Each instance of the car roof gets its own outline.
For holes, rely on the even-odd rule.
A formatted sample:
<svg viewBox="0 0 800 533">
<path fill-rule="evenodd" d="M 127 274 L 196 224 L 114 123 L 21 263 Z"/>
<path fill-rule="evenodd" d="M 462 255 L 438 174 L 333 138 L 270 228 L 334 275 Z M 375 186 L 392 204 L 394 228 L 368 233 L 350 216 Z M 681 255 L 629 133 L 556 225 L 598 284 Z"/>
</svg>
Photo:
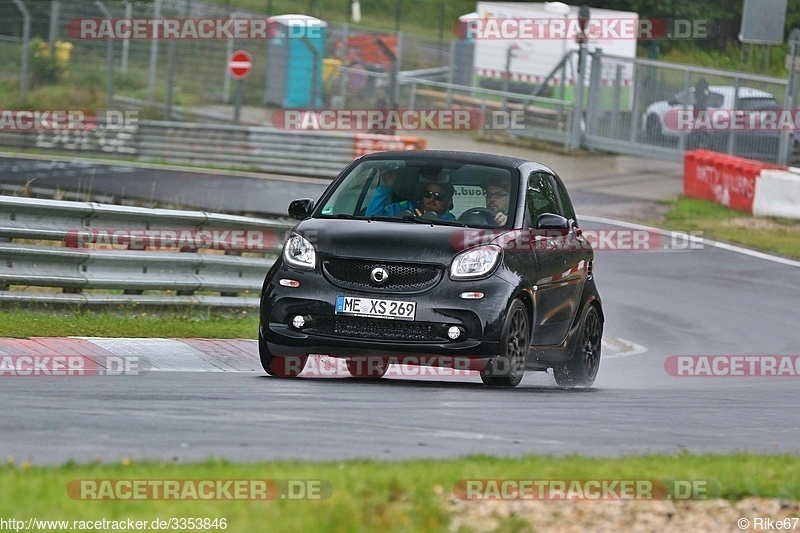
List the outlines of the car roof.
<svg viewBox="0 0 800 533">
<path fill-rule="evenodd" d="M 446 160 L 462 162 L 466 164 L 483 165 L 511 168 L 517 168 L 526 163 L 534 165 L 540 169 L 552 173 L 551 169 L 539 163 L 532 161 L 515 157 L 477 152 L 464 151 L 426 150 L 402 150 L 396 151 L 379 152 L 365 155 L 359 159 L 363 161 L 395 159 L 419 159 Z"/>
<path fill-rule="evenodd" d="M 745 87 L 739 87 L 739 93 L 738 91 L 739 98 L 774 98 L 774 95 L 766 91 Z M 709 86 L 709 91 L 717 93 L 721 93 L 724 95 L 732 96 L 734 93 L 735 87 L 731 86 Z"/>
</svg>

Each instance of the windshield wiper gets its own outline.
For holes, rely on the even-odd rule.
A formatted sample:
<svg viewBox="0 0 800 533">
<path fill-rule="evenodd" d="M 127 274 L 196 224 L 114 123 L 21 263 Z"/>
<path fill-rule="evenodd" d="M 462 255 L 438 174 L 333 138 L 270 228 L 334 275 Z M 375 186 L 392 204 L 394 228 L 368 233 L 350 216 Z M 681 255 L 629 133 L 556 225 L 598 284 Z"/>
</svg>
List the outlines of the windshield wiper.
<svg viewBox="0 0 800 533">
<path fill-rule="evenodd" d="M 412 222 L 412 216 L 406 215 L 402 217 L 381 215 L 372 215 L 367 218 L 367 220 L 372 221 L 376 221 L 407 222 Z"/>
<path fill-rule="evenodd" d="M 420 219 L 420 220 L 431 223 L 437 225 L 442 225 L 458 227 L 468 227 L 467 224 L 455 221 L 451 221 L 438 219 Z"/>
<path fill-rule="evenodd" d="M 448 221 L 444 220 L 421 217 L 414 215 L 407 214 L 400 217 L 396 216 L 374 215 L 369 217 L 368 220 L 373 221 L 396 221 L 430 225 L 442 225 L 460 227 L 467 227 L 466 224 L 454 221 Z"/>
</svg>

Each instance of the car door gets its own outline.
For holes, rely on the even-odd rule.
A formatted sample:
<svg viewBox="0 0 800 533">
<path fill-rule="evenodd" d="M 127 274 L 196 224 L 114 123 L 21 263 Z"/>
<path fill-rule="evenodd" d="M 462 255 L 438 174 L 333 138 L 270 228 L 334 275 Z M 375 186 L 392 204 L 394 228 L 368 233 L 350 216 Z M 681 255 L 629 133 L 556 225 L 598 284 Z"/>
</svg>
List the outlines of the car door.
<svg viewBox="0 0 800 533">
<path fill-rule="evenodd" d="M 559 180 L 547 172 L 535 171 L 529 176 L 526 194 L 526 223 L 532 231 L 537 268 L 534 284 L 535 314 L 533 343 L 537 345 L 554 345 L 563 342 L 577 310 L 582 288 L 586 278 L 586 259 L 588 252 L 586 242 L 578 232 L 573 209 L 565 190 Z M 537 230 L 537 218 L 546 213 L 559 215 L 571 222 L 569 231 Z"/>
</svg>

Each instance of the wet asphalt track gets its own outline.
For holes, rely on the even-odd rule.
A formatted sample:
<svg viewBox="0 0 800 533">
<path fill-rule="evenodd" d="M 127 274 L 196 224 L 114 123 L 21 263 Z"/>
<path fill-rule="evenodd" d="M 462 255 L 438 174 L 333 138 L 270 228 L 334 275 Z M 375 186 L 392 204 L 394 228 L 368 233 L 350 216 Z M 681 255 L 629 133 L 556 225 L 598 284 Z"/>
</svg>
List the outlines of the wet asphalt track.
<svg viewBox="0 0 800 533">
<path fill-rule="evenodd" d="M 308 377 L 295 380 L 271 379 L 258 370 L 254 343 L 242 343 L 251 360 L 207 371 L 185 368 L 124 377 L 44 378 L 0 377 L 0 454 L 38 463 L 151 458 L 188 460 L 221 457 L 233 459 L 302 459 L 452 457 L 478 453 L 514 456 L 533 453 L 614 455 L 682 451 L 800 451 L 800 378 L 672 378 L 663 368 L 669 355 L 800 355 L 799 303 L 800 299 L 800 267 L 709 246 L 698 251 L 597 251 L 595 271 L 605 308 L 607 339 L 622 339 L 645 349 L 604 359 L 593 390 L 559 390 L 550 375 L 529 374 L 515 390 L 485 389 L 476 377 L 440 378 L 395 377 L 372 383 L 343 378 Z M 200 209 L 282 214 L 291 198 L 320 195 L 325 182 L 281 177 L 266 179 L 239 175 L 87 163 L 0 159 L 2 183 L 68 184 L 93 191 L 159 201 L 172 200 Z M 594 186 L 569 185 L 579 213 L 604 214 L 621 210 L 648 211 L 649 203 L 631 192 L 638 173 L 612 170 Z M 158 353 L 134 342 L 125 345 L 144 357 L 156 357 Z M 584 218 L 584 228 L 613 227 Z M 653 187 L 664 187 L 666 177 L 656 176 Z"/>
<path fill-rule="evenodd" d="M 800 300 L 800 266 L 778 263 L 718 248 L 687 251 L 598 251 L 595 272 L 605 305 L 607 336 L 626 340 L 646 348 L 646 352 L 603 360 L 596 387 L 589 390 L 558 390 L 549 374 L 529 374 L 516 390 L 487 390 L 473 377 L 439 379 L 393 378 L 374 383 L 323 377 L 283 380 L 240 369 L 226 372 L 156 371 L 141 376 L 65 378 L 0 378 L 2 443 L 0 453 L 39 463 L 122 458 L 203 459 L 211 456 L 242 460 L 288 458 L 330 460 L 359 457 L 394 459 L 414 457 L 452 457 L 480 453 L 515 456 L 532 453 L 614 455 L 654 452 L 800 451 L 800 378 L 707 378 L 671 377 L 664 369 L 664 359 L 671 355 L 800 355 L 797 304 Z M 593 221 L 586 227 L 608 227 Z"/>
</svg>

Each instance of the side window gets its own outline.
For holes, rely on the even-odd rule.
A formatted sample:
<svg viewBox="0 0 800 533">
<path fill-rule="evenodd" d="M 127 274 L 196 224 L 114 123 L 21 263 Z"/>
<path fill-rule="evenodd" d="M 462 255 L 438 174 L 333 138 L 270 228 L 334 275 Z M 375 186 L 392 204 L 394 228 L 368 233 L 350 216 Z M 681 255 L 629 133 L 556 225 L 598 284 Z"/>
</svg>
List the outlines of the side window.
<svg viewBox="0 0 800 533">
<path fill-rule="evenodd" d="M 560 197 L 560 203 L 562 207 L 563 216 L 569 220 L 577 221 L 576 215 L 570 199 L 565 187 L 560 180 L 552 179 L 556 183 L 557 191 Z"/>
<path fill-rule="evenodd" d="M 554 188 L 551 177 L 548 174 L 540 172 L 535 172 L 530 175 L 528 182 L 528 187 L 526 195 L 526 202 L 529 218 L 529 224 L 534 227 L 539 216 L 545 213 L 549 213 L 558 214 L 563 216 L 562 210 L 559 203 L 557 194 Z"/>
</svg>

